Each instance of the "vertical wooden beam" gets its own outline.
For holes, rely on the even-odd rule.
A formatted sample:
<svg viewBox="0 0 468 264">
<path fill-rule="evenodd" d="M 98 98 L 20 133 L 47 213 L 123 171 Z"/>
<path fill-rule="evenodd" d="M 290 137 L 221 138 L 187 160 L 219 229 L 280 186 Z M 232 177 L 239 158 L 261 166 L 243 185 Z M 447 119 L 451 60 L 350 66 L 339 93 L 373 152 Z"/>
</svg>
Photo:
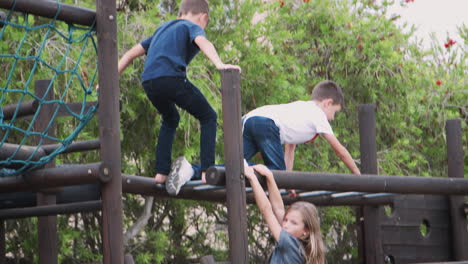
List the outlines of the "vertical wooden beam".
<svg viewBox="0 0 468 264">
<path fill-rule="evenodd" d="M 366 174 L 378 174 L 377 161 L 376 133 L 376 129 L 375 110 L 375 105 L 371 104 L 364 104 L 359 106 L 359 122 L 360 142 L 361 164 L 361 173 Z"/>
<path fill-rule="evenodd" d="M 460 196 L 449 196 L 451 218 L 452 238 L 452 252 L 454 260 L 468 260 L 468 235 L 466 218 L 464 210 L 464 196 L 458 195 Z M 464 178 L 464 158 L 462 136 L 461 119 L 456 119 L 446 121 L 446 137 L 447 145 L 448 167 L 448 177 L 455 178 Z"/>
<path fill-rule="evenodd" d="M 364 264 L 365 262 L 364 235 L 364 221 L 363 210 L 363 206 L 361 205 L 362 206 L 358 206 L 355 208 L 356 222 L 357 239 L 358 247 L 358 255 L 357 264 Z"/>
<path fill-rule="evenodd" d="M 57 216 L 46 216 L 42 217 L 38 217 L 38 228 L 39 264 L 54 264 L 58 263 L 58 247 L 57 224 Z M 47 129 L 54 113 L 54 108 L 53 104 L 43 104 L 37 117 L 34 127 L 35 131 L 42 133 L 46 133 L 51 136 L 55 136 L 55 125 L 50 126 L 48 130 Z M 51 80 L 37 80 L 35 83 L 35 95 L 44 100 L 50 101 L 54 99 L 54 92 L 53 87 L 48 88 L 51 84 Z M 53 190 L 45 190 L 37 193 L 37 205 L 52 205 L 56 204 L 56 195 Z M 54 143 L 51 139 L 44 138 L 41 144 L 49 144 Z M 52 162 L 45 165 L 45 168 L 55 167 L 55 163 Z M 39 143 L 40 138 L 36 138 L 36 143 Z"/>
<path fill-rule="evenodd" d="M 118 63 L 116 9 L 116 0 L 97 0 L 96 5 L 96 19 L 98 43 L 99 98 L 99 122 L 101 147 L 102 173 L 106 176 L 112 176 L 110 180 L 102 186 L 102 234 L 104 257 L 103 255 L 104 264 L 124 264 L 123 241 L 122 196 L 120 130 L 119 93 L 120 95 L 117 67 Z"/>
<path fill-rule="evenodd" d="M 361 172 L 364 174 L 378 174 L 377 163 L 376 131 L 375 124 L 375 105 L 367 104 L 359 105 L 359 120 L 360 142 L 361 164 Z M 364 247 L 363 251 L 365 256 L 366 263 L 371 264 L 378 264 L 383 263 L 383 255 L 381 241 L 380 228 L 378 218 L 379 206 L 364 206 L 362 209 L 362 215 L 364 219 L 364 224 L 362 228 L 363 233 Z"/>
<path fill-rule="evenodd" d="M 236 70 L 224 70 L 221 72 L 222 80 L 222 98 L 223 120 L 224 144 L 224 151 L 226 170 L 227 208 L 228 208 L 228 226 L 230 254 L 231 263 L 248 263 L 248 242 L 247 231 L 246 206 L 245 179 L 243 173 L 243 154 L 242 135 L 241 112 L 240 79 L 240 73 Z"/>
</svg>

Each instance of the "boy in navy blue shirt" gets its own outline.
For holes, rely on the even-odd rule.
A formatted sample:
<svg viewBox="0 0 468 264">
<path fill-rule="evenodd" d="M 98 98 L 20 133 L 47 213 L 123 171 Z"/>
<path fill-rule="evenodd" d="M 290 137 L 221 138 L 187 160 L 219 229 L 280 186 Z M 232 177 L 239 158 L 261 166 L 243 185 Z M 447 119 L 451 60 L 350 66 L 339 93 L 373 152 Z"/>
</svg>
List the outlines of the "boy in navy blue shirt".
<svg viewBox="0 0 468 264">
<path fill-rule="evenodd" d="M 204 30 L 209 21 L 209 8 L 206 0 L 183 0 L 180 6 L 177 19 L 167 22 L 159 27 L 152 36 L 131 48 L 119 61 L 118 68 L 119 75 L 136 58 L 145 54 L 147 55 L 142 76 L 142 84 L 149 99 L 161 115 L 163 120 L 160 129 L 156 151 L 155 182 L 164 184 L 171 169 L 171 154 L 173 141 L 180 117 L 175 105 L 185 110 L 199 120 L 201 125 L 200 145 L 201 168 L 203 172 L 210 166 L 214 165 L 217 118 L 217 114 L 200 91 L 186 78 L 186 67 L 197 53 L 201 50 L 215 66 L 218 70 L 229 69 L 241 70 L 239 66 L 227 64 L 222 62 L 213 44 L 206 38 Z"/>
</svg>

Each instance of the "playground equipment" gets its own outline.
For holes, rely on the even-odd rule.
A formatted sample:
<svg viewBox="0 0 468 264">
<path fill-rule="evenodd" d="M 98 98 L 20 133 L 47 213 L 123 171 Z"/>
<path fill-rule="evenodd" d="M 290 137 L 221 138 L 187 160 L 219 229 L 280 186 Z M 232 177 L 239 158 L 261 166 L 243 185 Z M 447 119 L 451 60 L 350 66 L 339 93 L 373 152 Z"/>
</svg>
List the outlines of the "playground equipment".
<svg viewBox="0 0 468 264">
<path fill-rule="evenodd" d="M 74 143 L 72 139 L 59 139 L 53 135 L 53 120 L 62 114 L 79 114 L 80 118 L 87 118 L 95 111 L 96 103 L 83 99 L 79 104 L 60 102 L 46 96 L 53 96 L 51 81 L 37 81 L 37 90 L 45 89 L 45 93 L 27 91 L 30 101 L 20 95 L 18 101 L 5 106 L 0 102 L 2 108 L 1 125 L 6 128 L 5 120 L 31 116 L 39 126 L 24 131 L 20 139 L 31 136 L 40 137 L 32 146 L 25 143 L 6 142 L 9 137 L 3 137 L 0 148 L 1 166 L 7 169 L 3 175 L 18 175 L 0 179 L 0 219 L 39 216 L 39 263 L 57 263 L 56 214 L 98 210 L 102 210 L 103 263 L 130 263 L 134 260 L 128 255 L 124 258 L 122 232 L 115 232 L 122 229 L 122 192 L 163 197 L 169 197 L 162 185 L 155 184 L 153 178 L 122 174 L 120 163 L 119 93 L 117 76 L 116 9 L 114 0 L 98 0 L 96 11 L 45 0 L 1 0 L 0 8 L 46 17 L 91 28 L 88 35 L 91 39 L 96 29 L 99 78 L 99 139 Z M 360 263 L 408 263 L 436 261 L 468 260 L 466 220 L 464 196 L 468 195 L 468 179 L 464 179 L 464 170 L 460 120 L 447 121 L 447 138 L 449 167 L 448 178 L 432 178 L 377 175 L 377 155 L 375 137 L 375 118 L 373 105 L 362 105 L 359 112 L 362 175 L 274 171 L 274 175 L 280 188 L 302 189 L 297 199 L 291 199 L 284 193 L 285 202 L 290 203 L 296 200 L 306 200 L 322 206 L 359 205 L 362 222 L 359 237 L 359 253 Z M 225 202 L 228 208 L 228 220 L 230 263 L 248 263 L 246 204 L 254 202 L 250 188 L 245 186 L 241 138 L 241 102 L 239 73 L 231 70 L 221 71 L 223 115 L 224 123 L 225 169 L 213 167 L 208 170 L 207 177 L 210 185 L 203 185 L 200 181 L 190 182 L 183 187 L 177 198 Z M 53 155 L 66 152 L 90 150 L 100 148 L 101 159 L 100 163 L 53 167 Z M 5 231 L 3 221 L 0 225 L 0 264 L 5 262 Z M 8 15 L 1 22 L 0 35 L 11 26 Z M 430 229 L 424 237 L 417 232 L 421 223 Z M 382 205 L 393 206 L 393 213 L 389 216 L 385 214 Z M 207 256 L 199 261 L 203 263 L 215 263 L 214 259 Z M 76 191 L 87 193 L 86 199 L 77 199 Z M 89 96 L 90 85 L 84 90 L 83 97 Z M 7 93 L 14 91 L 4 88 L 0 92 Z M 50 141 L 60 142 L 53 145 Z"/>
</svg>

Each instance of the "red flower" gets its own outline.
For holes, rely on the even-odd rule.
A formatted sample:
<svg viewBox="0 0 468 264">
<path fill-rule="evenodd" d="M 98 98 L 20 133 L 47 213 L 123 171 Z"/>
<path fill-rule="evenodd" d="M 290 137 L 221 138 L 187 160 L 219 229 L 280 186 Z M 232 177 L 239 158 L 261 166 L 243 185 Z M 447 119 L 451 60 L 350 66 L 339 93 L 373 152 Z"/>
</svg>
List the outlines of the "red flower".
<svg viewBox="0 0 468 264">
<path fill-rule="evenodd" d="M 311 0 L 303 0 L 304 3 L 307 3 Z"/>
<path fill-rule="evenodd" d="M 451 39 L 448 39 L 447 43 L 444 44 L 445 48 L 447 48 L 447 49 L 456 44 L 457 42 Z"/>
<path fill-rule="evenodd" d="M 283 7 L 285 4 L 285 2 L 281 0 L 280 1 L 280 7 Z"/>
<path fill-rule="evenodd" d="M 406 3 L 414 2 L 414 0 L 406 0 Z"/>
<path fill-rule="evenodd" d="M 437 80 L 436 83 L 436 85 L 440 86 L 442 83 L 440 80 Z"/>
</svg>

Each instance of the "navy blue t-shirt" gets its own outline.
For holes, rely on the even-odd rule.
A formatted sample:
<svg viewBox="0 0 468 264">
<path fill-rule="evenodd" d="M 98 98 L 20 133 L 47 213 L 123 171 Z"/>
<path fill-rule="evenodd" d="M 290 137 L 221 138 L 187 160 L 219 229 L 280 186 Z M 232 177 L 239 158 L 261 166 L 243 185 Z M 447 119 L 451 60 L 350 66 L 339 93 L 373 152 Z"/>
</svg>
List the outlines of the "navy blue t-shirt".
<svg viewBox="0 0 468 264">
<path fill-rule="evenodd" d="M 302 253 L 301 245 L 299 240 L 287 232 L 283 228 L 280 233 L 280 237 L 278 242 L 274 249 L 274 250 L 270 258 L 270 264 L 305 264 L 305 259 Z"/>
<path fill-rule="evenodd" d="M 199 47 L 195 44 L 194 39 L 198 36 L 205 36 L 204 30 L 199 26 L 187 20 L 178 19 L 167 22 L 159 27 L 152 36 L 140 43 L 146 51 L 147 57 L 145 61 L 144 70 L 142 76 L 142 82 L 155 78 L 167 76 L 186 77 L 186 67 L 199 51 Z"/>
</svg>

